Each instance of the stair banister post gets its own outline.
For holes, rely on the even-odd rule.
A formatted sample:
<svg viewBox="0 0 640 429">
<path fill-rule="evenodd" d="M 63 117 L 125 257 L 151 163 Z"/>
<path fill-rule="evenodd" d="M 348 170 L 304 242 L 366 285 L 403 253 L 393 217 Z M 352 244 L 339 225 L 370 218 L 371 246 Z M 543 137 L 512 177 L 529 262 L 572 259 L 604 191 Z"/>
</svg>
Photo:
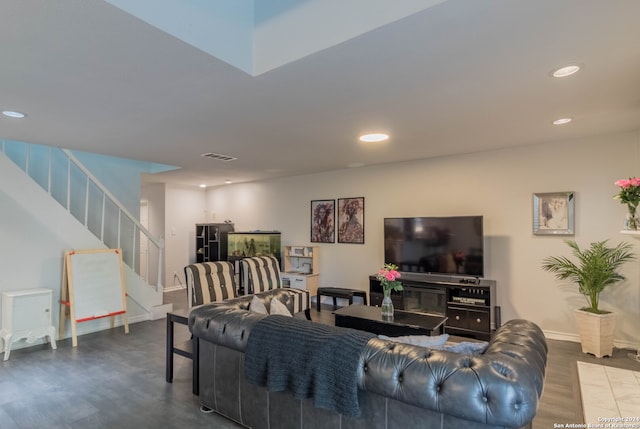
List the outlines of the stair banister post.
<svg viewBox="0 0 640 429">
<path fill-rule="evenodd" d="M 156 291 L 158 291 L 163 290 L 162 279 L 162 265 L 164 245 L 164 238 L 162 235 L 158 240 L 158 269 L 157 280 Z"/>
</svg>

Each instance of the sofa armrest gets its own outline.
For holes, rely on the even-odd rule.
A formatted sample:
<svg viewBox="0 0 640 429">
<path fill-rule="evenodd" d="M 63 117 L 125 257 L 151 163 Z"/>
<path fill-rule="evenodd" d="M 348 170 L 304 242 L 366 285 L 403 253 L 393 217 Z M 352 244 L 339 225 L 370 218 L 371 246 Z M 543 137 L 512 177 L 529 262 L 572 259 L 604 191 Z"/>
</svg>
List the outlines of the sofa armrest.
<svg viewBox="0 0 640 429">
<path fill-rule="evenodd" d="M 535 415 L 542 388 L 546 358 L 546 343 L 543 336 L 538 336 L 539 328 L 528 321 L 509 321 L 501 327 L 486 352 L 477 356 L 441 351 L 379 339 L 371 339 L 363 351 L 358 384 L 361 389 L 430 410 L 468 420 L 495 426 L 520 427 L 528 425 Z M 518 340 L 517 332 L 524 328 L 534 333 L 532 338 Z"/>
<path fill-rule="evenodd" d="M 206 305 L 193 310 L 189 317 L 189 328 L 192 334 L 198 338 L 242 352 L 246 350 L 247 341 L 253 325 L 267 316 L 267 315 L 221 306 L 208 306 Z"/>
<path fill-rule="evenodd" d="M 538 396 L 542 394 L 547 358 L 548 348 L 545 337 L 541 329 L 537 325 L 530 321 L 521 319 L 514 319 L 509 321 L 495 332 L 489 344 L 483 355 L 492 356 L 495 360 L 499 354 L 513 359 L 525 363 L 525 368 L 530 368 L 530 376 L 533 377 Z"/>
<path fill-rule="evenodd" d="M 266 315 L 248 311 L 250 303 L 254 295 L 247 295 L 225 301 L 206 304 L 193 309 L 189 316 L 189 329 L 194 336 L 241 352 L 245 351 L 250 331 L 254 324 L 263 319 Z M 272 299 L 277 299 L 284 303 L 292 314 L 309 309 L 310 304 L 308 291 L 303 291 L 295 289 L 279 288 L 255 295 L 261 299 L 268 309 Z"/>
</svg>

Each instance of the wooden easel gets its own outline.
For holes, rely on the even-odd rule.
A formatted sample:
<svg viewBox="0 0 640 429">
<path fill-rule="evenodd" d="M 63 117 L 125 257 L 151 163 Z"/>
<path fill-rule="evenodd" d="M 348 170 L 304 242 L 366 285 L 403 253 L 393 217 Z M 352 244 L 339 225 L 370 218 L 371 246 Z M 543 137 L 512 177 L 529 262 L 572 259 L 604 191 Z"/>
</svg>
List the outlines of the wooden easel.
<svg viewBox="0 0 640 429">
<path fill-rule="evenodd" d="M 65 252 L 60 304 L 59 340 L 64 338 L 67 314 L 69 314 L 72 334 L 72 346 L 77 347 L 77 334 L 76 327 L 77 323 L 111 316 L 111 328 L 115 327 L 115 316 L 123 315 L 125 334 L 129 334 L 128 320 L 126 309 L 126 291 L 121 249 L 95 249 L 93 250 L 81 250 Z"/>
</svg>

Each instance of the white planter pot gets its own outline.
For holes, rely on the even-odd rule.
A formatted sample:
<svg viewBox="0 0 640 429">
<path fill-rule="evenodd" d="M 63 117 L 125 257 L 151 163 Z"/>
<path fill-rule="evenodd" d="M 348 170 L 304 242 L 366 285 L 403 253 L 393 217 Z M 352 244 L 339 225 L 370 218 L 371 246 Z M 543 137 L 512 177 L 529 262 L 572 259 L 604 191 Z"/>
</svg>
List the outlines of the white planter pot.
<svg viewBox="0 0 640 429">
<path fill-rule="evenodd" d="M 583 353 L 588 353 L 600 358 L 604 356 L 612 356 L 613 348 L 613 338 L 615 327 L 615 316 L 613 313 L 601 314 L 592 313 L 577 309 L 575 313 L 576 320 L 578 325 Z"/>
</svg>

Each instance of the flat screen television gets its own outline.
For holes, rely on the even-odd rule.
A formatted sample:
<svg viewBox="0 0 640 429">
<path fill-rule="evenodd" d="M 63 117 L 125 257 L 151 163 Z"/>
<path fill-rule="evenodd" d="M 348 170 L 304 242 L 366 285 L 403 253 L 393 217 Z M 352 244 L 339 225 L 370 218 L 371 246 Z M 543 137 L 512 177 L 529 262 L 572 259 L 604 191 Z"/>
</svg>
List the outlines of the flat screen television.
<svg viewBox="0 0 640 429">
<path fill-rule="evenodd" d="M 457 216 L 453 217 L 428 217 L 384 218 L 384 262 L 398 265 L 398 270 L 402 272 L 454 275 L 480 277 L 484 277 L 484 257 L 483 216 Z"/>
</svg>

